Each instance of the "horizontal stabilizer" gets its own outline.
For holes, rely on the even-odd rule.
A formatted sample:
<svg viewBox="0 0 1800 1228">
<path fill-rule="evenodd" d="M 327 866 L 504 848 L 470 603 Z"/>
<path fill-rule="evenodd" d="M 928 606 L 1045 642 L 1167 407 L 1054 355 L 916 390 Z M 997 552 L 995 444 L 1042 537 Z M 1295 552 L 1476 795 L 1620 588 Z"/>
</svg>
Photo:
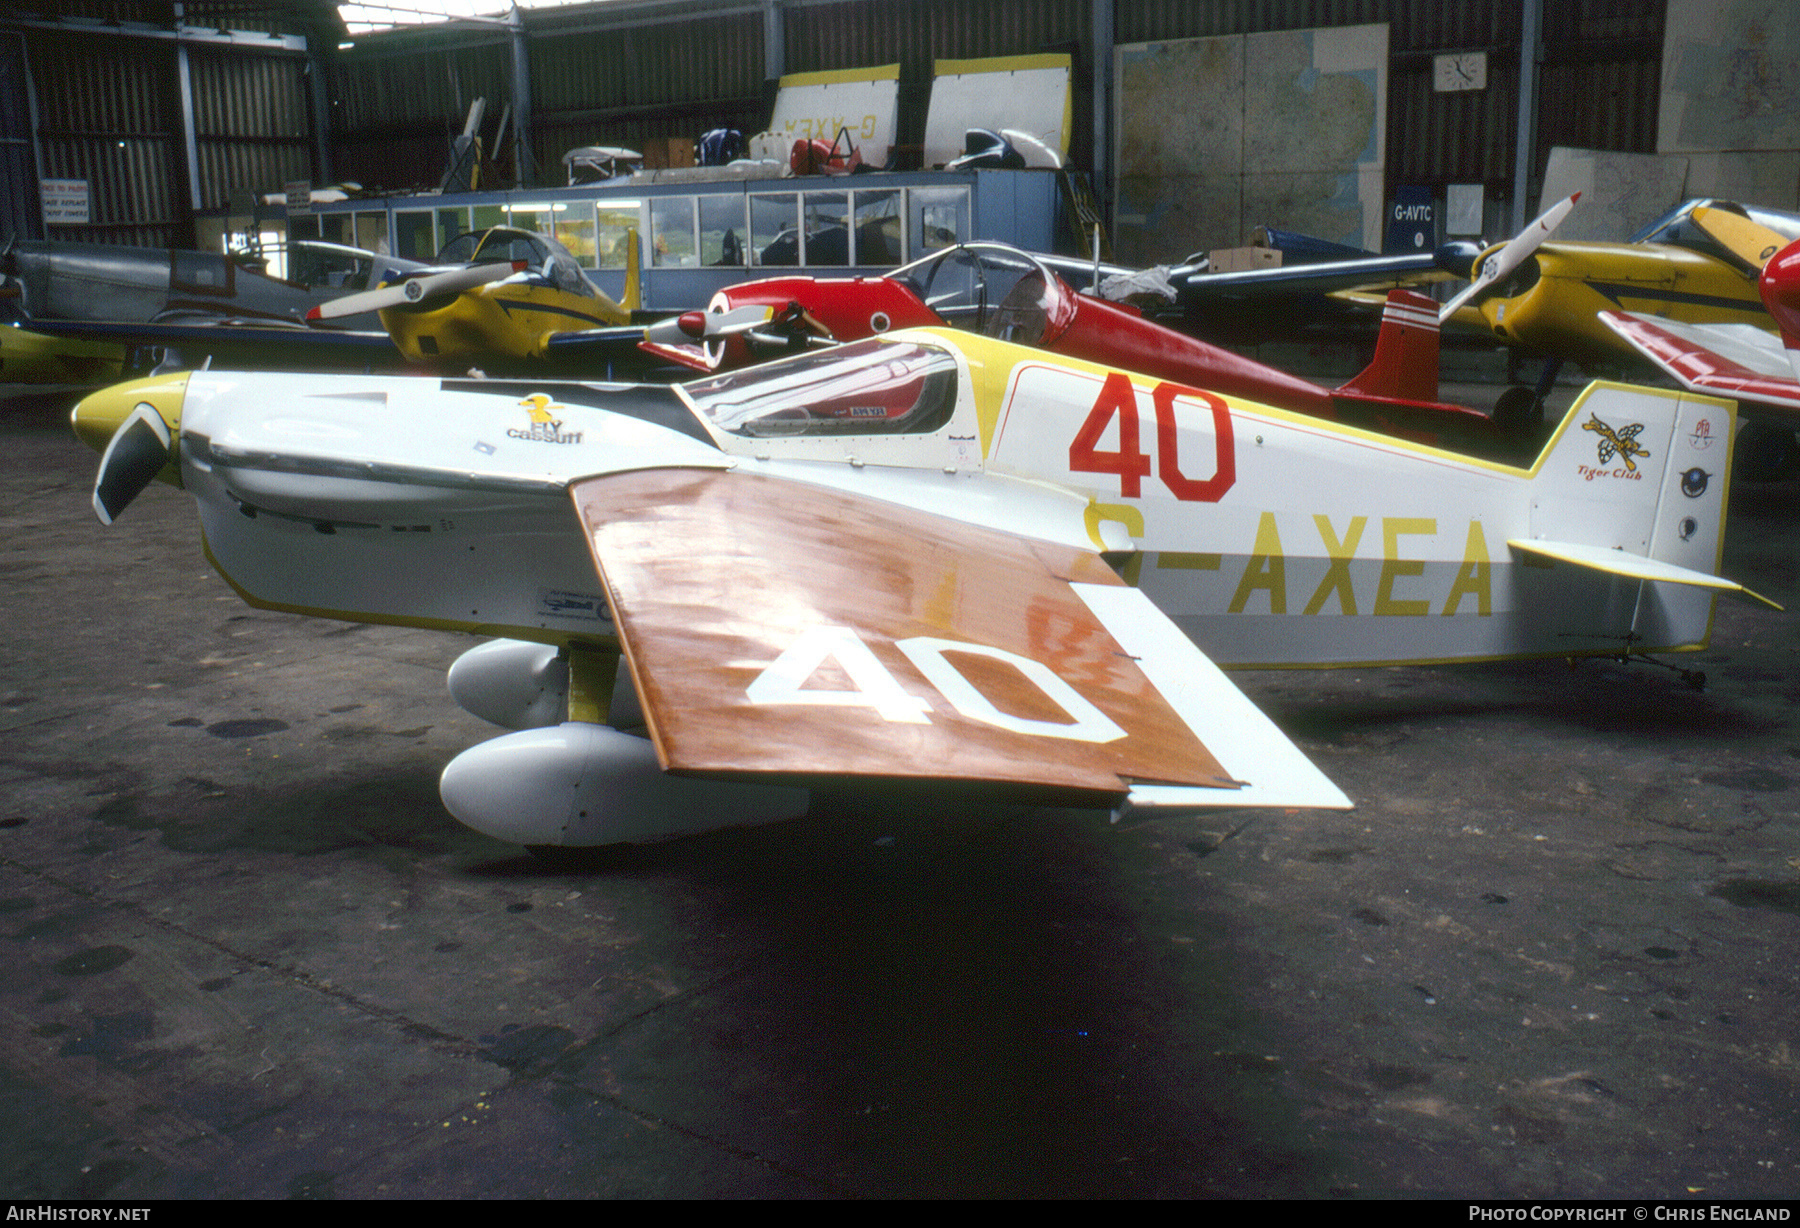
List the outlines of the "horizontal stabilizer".
<svg viewBox="0 0 1800 1228">
<path fill-rule="evenodd" d="M 1631 579 L 1682 584 L 1739 595 L 1782 611 L 1781 605 L 1737 583 L 1724 578 L 1623 551 L 1596 546 L 1538 540 L 1510 539 L 1507 544 L 1513 551 Z"/>
<path fill-rule="evenodd" d="M 639 325 L 615 325 L 580 330 L 552 333 L 543 341 L 543 350 L 546 356 L 562 360 L 579 358 L 599 362 L 632 359 L 637 353 L 645 330 Z"/>
</svg>

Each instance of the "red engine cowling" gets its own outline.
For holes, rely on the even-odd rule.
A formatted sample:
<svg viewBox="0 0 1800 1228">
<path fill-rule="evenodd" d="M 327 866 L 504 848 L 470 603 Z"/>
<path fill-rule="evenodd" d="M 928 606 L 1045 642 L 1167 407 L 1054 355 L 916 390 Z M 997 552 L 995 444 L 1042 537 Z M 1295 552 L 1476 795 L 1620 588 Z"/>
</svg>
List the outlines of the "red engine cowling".
<svg viewBox="0 0 1800 1228">
<path fill-rule="evenodd" d="M 1759 278 L 1759 291 L 1767 309 L 1780 328 L 1785 346 L 1790 350 L 1800 350 L 1800 241 L 1795 241 L 1767 261 Z"/>
</svg>

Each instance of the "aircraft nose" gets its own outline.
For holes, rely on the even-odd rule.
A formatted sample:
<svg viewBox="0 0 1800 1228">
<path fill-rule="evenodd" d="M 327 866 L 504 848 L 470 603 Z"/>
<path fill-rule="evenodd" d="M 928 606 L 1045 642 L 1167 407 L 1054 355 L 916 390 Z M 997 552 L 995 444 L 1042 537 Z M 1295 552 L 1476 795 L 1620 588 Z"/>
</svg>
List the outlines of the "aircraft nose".
<svg viewBox="0 0 1800 1228">
<path fill-rule="evenodd" d="M 128 503 L 159 475 L 179 486 L 178 445 L 182 406 L 187 388 L 187 373 L 132 381 L 103 389 L 84 398 L 70 414 L 75 435 L 102 455 L 95 483 L 92 506 L 101 522 L 109 525 Z"/>
<path fill-rule="evenodd" d="M 1766 307 L 1781 329 L 1785 340 L 1800 339 L 1800 241 L 1796 241 L 1768 260 L 1759 279 L 1759 290 Z"/>
</svg>

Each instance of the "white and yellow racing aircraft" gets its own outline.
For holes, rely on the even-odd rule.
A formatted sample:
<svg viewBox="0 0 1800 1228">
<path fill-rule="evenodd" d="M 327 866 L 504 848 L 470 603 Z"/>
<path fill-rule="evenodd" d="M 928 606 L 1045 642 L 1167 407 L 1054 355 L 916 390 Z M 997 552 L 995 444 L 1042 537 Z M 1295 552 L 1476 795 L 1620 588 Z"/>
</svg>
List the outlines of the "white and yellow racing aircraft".
<svg viewBox="0 0 1800 1228">
<path fill-rule="evenodd" d="M 261 608 L 501 637 L 467 652 L 450 671 L 451 693 L 470 711 L 517 731 L 467 749 L 445 768 L 441 790 L 449 811 L 478 830 L 526 845 L 587 845 L 649 839 L 800 813 L 808 783 L 849 778 L 960 780 L 1083 805 L 1345 807 L 1349 801 L 1223 677 L 1218 667 L 1372 664 L 1694 650 L 1706 645 L 1716 594 L 1746 591 L 1718 576 L 1734 411 L 1729 403 L 1689 393 L 1596 383 L 1583 394 L 1529 465 L 1513 466 L 962 332 L 915 329 L 669 387 L 203 373 L 125 384 L 90 397 L 73 412 L 76 432 L 102 452 L 94 507 L 107 523 L 157 475 L 197 498 L 208 557 L 245 600 Z"/>
</svg>

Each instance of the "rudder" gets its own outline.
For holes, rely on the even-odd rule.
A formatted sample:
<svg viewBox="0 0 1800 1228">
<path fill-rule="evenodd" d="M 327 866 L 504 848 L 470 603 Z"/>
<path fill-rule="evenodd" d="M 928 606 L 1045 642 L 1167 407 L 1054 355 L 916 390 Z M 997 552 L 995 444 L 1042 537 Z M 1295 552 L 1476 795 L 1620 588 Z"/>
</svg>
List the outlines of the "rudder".
<svg viewBox="0 0 1800 1228">
<path fill-rule="evenodd" d="M 1367 397 L 1419 402 L 1436 402 L 1438 398 L 1439 368 L 1439 336 L 1438 303 L 1422 294 L 1402 288 L 1390 291 L 1386 301 L 1374 356 L 1369 366 L 1338 390 Z"/>
<path fill-rule="evenodd" d="M 1534 470 L 1531 538 L 1623 552 L 1710 576 L 1719 573 L 1736 413 L 1734 403 L 1687 392 L 1597 382 L 1584 391 L 1564 418 Z M 1712 593 L 1687 584 L 1645 583 L 1632 630 L 1641 643 L 1691 645 L 1704 643 L 1709 631 Z"/>
</svg>

